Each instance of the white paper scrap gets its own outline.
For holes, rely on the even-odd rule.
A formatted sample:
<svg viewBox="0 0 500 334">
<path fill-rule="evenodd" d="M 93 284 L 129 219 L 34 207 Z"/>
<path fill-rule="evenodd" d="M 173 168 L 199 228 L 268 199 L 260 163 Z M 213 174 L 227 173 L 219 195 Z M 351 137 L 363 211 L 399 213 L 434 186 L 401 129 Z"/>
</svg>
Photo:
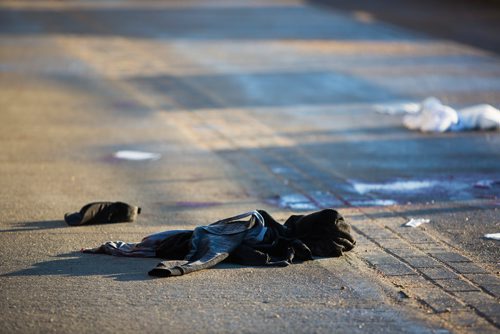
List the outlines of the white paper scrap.
<svg viewBox="0 0 500 334">
<path fill-rule="evenodd" d="M 430 223 L 430 219 L 420 218 L 412 218 L 405 224 L 403 225 L 406 227 L 417 227 L 423 224 Z"/>
<path fill-rule="evenodd" d="M 499 240 L 500 240 L 500 233 L 492 233 L 490 234 L 485 234 L 484 237 L 488 239 Z"/>
<path fill-rule="evenodd" d="M 418 103 L 410 102 L 403 102 L 401 103 L 392 103 L 377 105 L 374 106 L 376 112 L 383 114 L 394 115 L 398 114 L 415 113 L 419 112 L 422 106 Z"/>
<path fill-rule="evenodd" d="M 140 151 L 122 150 L 124 151 L 118 151 L 114 153 L 114 157 L 118 159 L 129 160 L 139 161 L 146 160 L 157 160 L 161 158 L 161 155 L 157 153 L 144 152 Z"/>
</svg>

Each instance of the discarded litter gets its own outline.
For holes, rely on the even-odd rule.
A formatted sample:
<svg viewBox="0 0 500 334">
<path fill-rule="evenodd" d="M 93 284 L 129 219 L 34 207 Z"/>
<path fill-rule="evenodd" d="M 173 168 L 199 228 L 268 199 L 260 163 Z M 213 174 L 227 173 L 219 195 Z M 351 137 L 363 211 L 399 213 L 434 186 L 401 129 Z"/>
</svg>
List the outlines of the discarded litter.
<svg viewBox="0 0 500 334">
<path fill-rule="evenodd" d="M 271 202 L 283 208 L 288 208 L 293 210 L 302 211 L 314 210 L 318 209 L 316 205 L 308 198 L 304 195 L 300 194 L 287 194 L 285 195 L 280 195 L 277 200 L 272 200 Z"/>
<path fill-rule="evenodd" d="M 354 190 L 360 194 L 363 194 L 375 191 L 388 192 L 402 192 L 418 190 L 422 189 L 431 188 L 437 185 L 436 181 L 419 180 L 415 181 L 411 180 L 409 181 L 398 181 L 387 183 L 380 184 L 378 183 L 360 183 L 351 181 Z"/>
<path fill-rule="evenodd" d="M 293 210 L 313 210 L 317 209 L 315 205 L 305 196 L 300 194 L 288 194 L 290 195 L 286 195 L 280 196 L 279 204 L 280 206 L 285 208 L 289 208 Z"/>
<path fill-rule="evenodd" d="M 404 113 L 403 122 L 404 126 L 411 130 L 415 130 L 425 132 L 443 132 L 450 131 L 455 132 L 473 130 L 493 130 L 500 129 L 500 110 L 488 104 L 480 104 L 457 110 L 449 106 L 445 105 L 438 99 L 434 97 L 430 97 L 417 104 L 404 104 L 397 106 L 388 105 L 375 107 L 376 111 L 392 115 Z"/>
<path fill-rule="evenodd" d="M 489 189 L 498 184 L 500 184 L 500 181 L 490 180 L 478 180 L 474 185 L 475 188 L 485 189 Z"/>
<path fill-rule="evenodd" d="M 115 152 L 113 156 L 118 159 L 129 160 L 137 161 L 146 160 L 157 160 L 161 158 L 161 154 L 155 153 L 138 151 L 126 150 L 121 150 L 123 151 L 119 151 Z"/>
<path fill-rule="evenodd" d="M 467 108 L 461 109 L 457 111 L 459 119 L 458 124 L 450 129 L 452 131 L 475 130 L 473 129 L 488 130 L 500 129 L 500 111 L 492 106 L 487 104 L 482 104 L 480 105 L 472 106 Z"/>
<path fill-rule="evenodd" d="M 430 219 L 420 218 L 411 218 L 408 222 L 403 225 L 403 226 L 408 227 L 415 227 L 413 228 L 420 226 L 420 225 L 430 223 Z"/>
<path fill-rule="evenodd" d="M 425 132 L 444 132 L 450 129 L 452 125 L 458 124 L 459 120 L 457 113 L 454 109 L 448 106 L 444 105 L 436 98 L 431 97 L 424 100 L 421 104 L 420 111 L 417 113 L 404 116 L 403 123 L 409 130 L 419 130 Z"/>
<path fill-rule="evenodd" d="M 496 240 L 500 240 L 500 233 L 493 233 L 489 234 L 485 234 L 484 237 L 484 238 L 489 239 Z"/>
<path fill-rule="evenodd" d="M 392 115 L 410 113 L 416 113 L 420 111 L 420 107 L 421 107 L 419 103 L 411 102 L 404 102 L 402 103 L 391 103 L 387 104 L 377 105 L 374 107 L 377 113 L 386 114 Z"/>
<path fill-rule="evenodd" d="M 123 222 L 132 222 L 136 220 L 137 215 L 141 213 L 141 207 L 132 206 L 126 203 L 120 202 L 93 202 L 82 207 L 79 212 L 70 213 L 66 213 L 64 217 L 67 224 L 71 226 L 87 225 L 92 224 L 103 224 Z"/>
<path fill-rule="evenodd" d="M 373 200 L 367 200 L 351 201 L 350 204 L 354 206 L 360 207 L 367 206 L 390 206 L 398 204 L 396 201 L 388 199 L 375 199 Z"/>
<path fill-rule="evenodd" d="M 322 257 L 338 257 L 354 248 L 356 242 L 351 233 L 351 227 L 338 212 L 332 209 L 326 209 L 306 215 L 293 215 L 282 225 L 264 210 L 255 210 L 217 221 L 213 224 L 197 227 L 193 230 L 173 230 L 156 233 L 145 237 L 140 243 L 128 243 L 121 241 L 109 241 L 96 248 L 82 249 L 83 253 L 106 254 L 119 256 L 140 257 L 158 257 L 169 260 L 161 262 L 148 273 L 152 276 L 163 277 L 178 276 L 209 268 L 225 260 L 242 265 L 285 266 L 298 262 L 313 260 L 313 256 Z"/>
</svg>

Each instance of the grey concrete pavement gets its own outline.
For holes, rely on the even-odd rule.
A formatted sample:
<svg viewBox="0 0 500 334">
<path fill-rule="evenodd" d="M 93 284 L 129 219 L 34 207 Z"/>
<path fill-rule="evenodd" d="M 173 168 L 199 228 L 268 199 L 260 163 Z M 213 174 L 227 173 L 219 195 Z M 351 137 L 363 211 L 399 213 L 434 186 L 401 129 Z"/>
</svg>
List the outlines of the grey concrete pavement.
<svg viewBox="0 0 500 334">
<path fill-rule="evenodd" d="M 398 333 L 497 332 L 499 324 L 499 242 L 482 238 L 485 233 L 499 233 L 500 135 L 496 132 L 420 134 L 402 128 L 401 117 L 376 114 L 376 105 L 436 96 L 456 107 L 477 103 L 500 104 L 500 60 L 489 52 L 447 40 L 439 40 L 361 16 L 293 1 L 251 1 L 240 2 L 214 1 L 0 1 L 0 187 L 0 325 L 5 333 L 86 332 L 275 332 L 310 333 L 353 332 Z M 110 240 L 138 241 L 147 234 L 167 229 L 189 228 L 255 208 L 264 208 L 282 221 L 292 213 L 313 211 L 325 207 L 337 207 L 353 226 L 359 246 L 346 257 L 313 261 L 284 268 L 259 268 L 225 265 L 179 278 L 151 279 L 146 274 L 158 259 L 130 259 L 82 254 L 78 250 Z M 94 200 L 120 200 L 142 206 L 143 212 L 135 224 L 67 227 L 62 215 Z M 112 157 L 117 150 L 139 150 L 162 154 L 157 161 L 122 161 Z M 429 218 L 432 222 L 415 230 L 401 227 L 411 217 Z"/>
</svg>

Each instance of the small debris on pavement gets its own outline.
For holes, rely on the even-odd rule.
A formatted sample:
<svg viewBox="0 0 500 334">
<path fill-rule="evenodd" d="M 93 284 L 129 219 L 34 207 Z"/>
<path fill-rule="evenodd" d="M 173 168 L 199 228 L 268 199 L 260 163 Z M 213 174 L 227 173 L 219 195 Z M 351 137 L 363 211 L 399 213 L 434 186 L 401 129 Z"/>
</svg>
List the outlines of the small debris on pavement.
<svg viewBox="0 0 500 334">
<path fill-rule="evenodd" d="M 431 188 L 440 184 L 436 181 L 426 180 L 403 180 L 399 181 L 385 183 L 363 183 L 351 181 L 354 190 L 360 194 L 364 194 L 372 192 L 399 192 L 418 191 L 418 190 Z"/>
<path fill-rule="evenodd" d="M 75 226 L 97 224 L 104 224 L 124 222 L 134 222 L 139 214 L 141 213 L 141 208 L 137 206 L 133 206 L 123 202 L 93 202 L 83 206 L 78 212 L 70 213 L 66 213 L 64 217 L 67 224 L 71 226 Z"/>
<path fill-rule="evenodd" d="M 350 204 L 357 207 L 370 206 L 390 206 L 399 204 L 396 201 L 388 199 L 376 199 L 374 200 L 367 200 L 355 201 L 351 201 Z"/>
<path fill-rule="evenodd" d="M 412 227 L 414 228 L 420 226 L 420 225 L 430 223 L 430 219 L 420 218 L 411 218 L 408 222 L 403 225 L 403 226 L 408 227 Z"/>
<path fill-rule="evenodd" d="M 148 160 L 158 160 L 161 158 L 161 154 L 155 153 L 138 151 L 126 150 L 121 150 L 123 151 L 118 151 L 113 154 L 114 158 L 125 160 L 139 161 Z"/>
<path fill-rule="evenodd" d="M 376 105 L 374 108 L 377 113 L 392 115 L 410 113 L 416 113 L 420 111 L 421 106 L 419 103 L 411 102 L 404 102 L 400 103 L 392 103 Z"/>
<path fill-rule="evenodd" d="M 475 188 L 485 189 L 489 189 L 498 184 L 500 184 L 500 181 L 490 180 L 478 180 L 474 185 Z"/>
<path fill-rule="evenodd" d="M 484 238 L 489 239 L 496 240 L 500 240 L 500 233 L 489 233 L 491 234 L 486 234 L 485 233 Z"/>
<path fill-rule="evenodd" d="M 450 131 L 455 132 L 473 130 L 496 130 L 500 129 L 500 110 L 489 104 L 479 104 L 457 110 L 449 106 L 444 104 L 438 99 L 434 97 L 429 97 L 419 103 L 389 104 L 374 107 L 377 112 L 391 115 L 398 114 L 406 114 L 403 118 L 403 125 L 409 129 L 424 132 L 443 132 Z"/>
<path fill-rule="evenodd" d="M 401 290 L 398 293 L 399 298 L 402 299 L 409 299 L 410 297 L 405 291 Z"/>
<path fill-rule="evenodd" d="M 454 125 L 459 124 L 459 119 L 456 111 L 452 108 L 441 103 L 441 101 L 433 97 L 431 97 L 424 100 L 421 104 L 419 112 L 417 113 L 404 116 L 403 121 L 404 126 L 411 130 L 418 130 L 424 132 L 444 132 L 450 129 Z"/>
<path fill-rule="evenodd" d="M 279 195 L 275 198 L 269 199 L 269 203 L 276 205 L 282 208 L 288 208 L 293 210 L 300 211 L 316 210 L 317 206 L 307 197 L 301 194 L 287 194 L 283 195 Z"/>
</svg>

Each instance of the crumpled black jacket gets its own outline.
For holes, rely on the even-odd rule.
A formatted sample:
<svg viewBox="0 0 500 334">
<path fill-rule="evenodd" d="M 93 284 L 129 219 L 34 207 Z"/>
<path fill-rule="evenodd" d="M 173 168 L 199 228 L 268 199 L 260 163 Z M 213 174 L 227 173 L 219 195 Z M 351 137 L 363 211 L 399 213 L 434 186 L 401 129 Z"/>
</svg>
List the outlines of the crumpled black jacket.
<svg viewBox="0 0 500 334">
<path fill-rule="evenodd" d="M 162 277 L 177 276 L 203 269 L 209 268 L 224 260 L 243 265 L 264 265 L 285 266 L 294 262 L 312 260 L 313 256 L 322 257 L 337 257 L 352 249 L 356 243 L 352 235 L 350 226 L 338 212 L 332 209 L 325 209 L 320 211 L 305 215 L 291 215 L 283 225 L 275 221 L 267 212 L 262 210 L 254 211 L 251 219 L 247 221 L 239 220 L 239 216 L 226 219 L 207 226 L 201 226 L 192 231 L 181 231 L 172 234 L 160 242 L 156 248 L 156 256 L 168 260 L 159 263 L 148 275 Z M 261 240 L 248 237 L 252 231 L 264 227 L 265 234 Z"/>
<path fill-rule="evenodd" d="M 209 268 L 225 260 L 242 265 L 257 265 L 286 266 L 294 262 L 310 260 L 315 256 L 322 257 L 336 257 L 353 248 L 356 242 L 351 234 L 350 226 L 336 210 L 326 209 L 306 215 L 292 215 L 283 225 L 275 221 L 266 211 L 257 210 L 221 220 L 207 226 L 200 226 L 192 230 L 180 230 L 159 232 L 148 236 L 138 243 L 127 243 L 120 241 L 109 241 L 96 248 L 81 250 L 86 253 L 95 253 L 135 257 L 158 257 L 166 259 L 149 272 L 150 275 L 160 277 L 178 276 L 199 270 Z"/>
</svg>

